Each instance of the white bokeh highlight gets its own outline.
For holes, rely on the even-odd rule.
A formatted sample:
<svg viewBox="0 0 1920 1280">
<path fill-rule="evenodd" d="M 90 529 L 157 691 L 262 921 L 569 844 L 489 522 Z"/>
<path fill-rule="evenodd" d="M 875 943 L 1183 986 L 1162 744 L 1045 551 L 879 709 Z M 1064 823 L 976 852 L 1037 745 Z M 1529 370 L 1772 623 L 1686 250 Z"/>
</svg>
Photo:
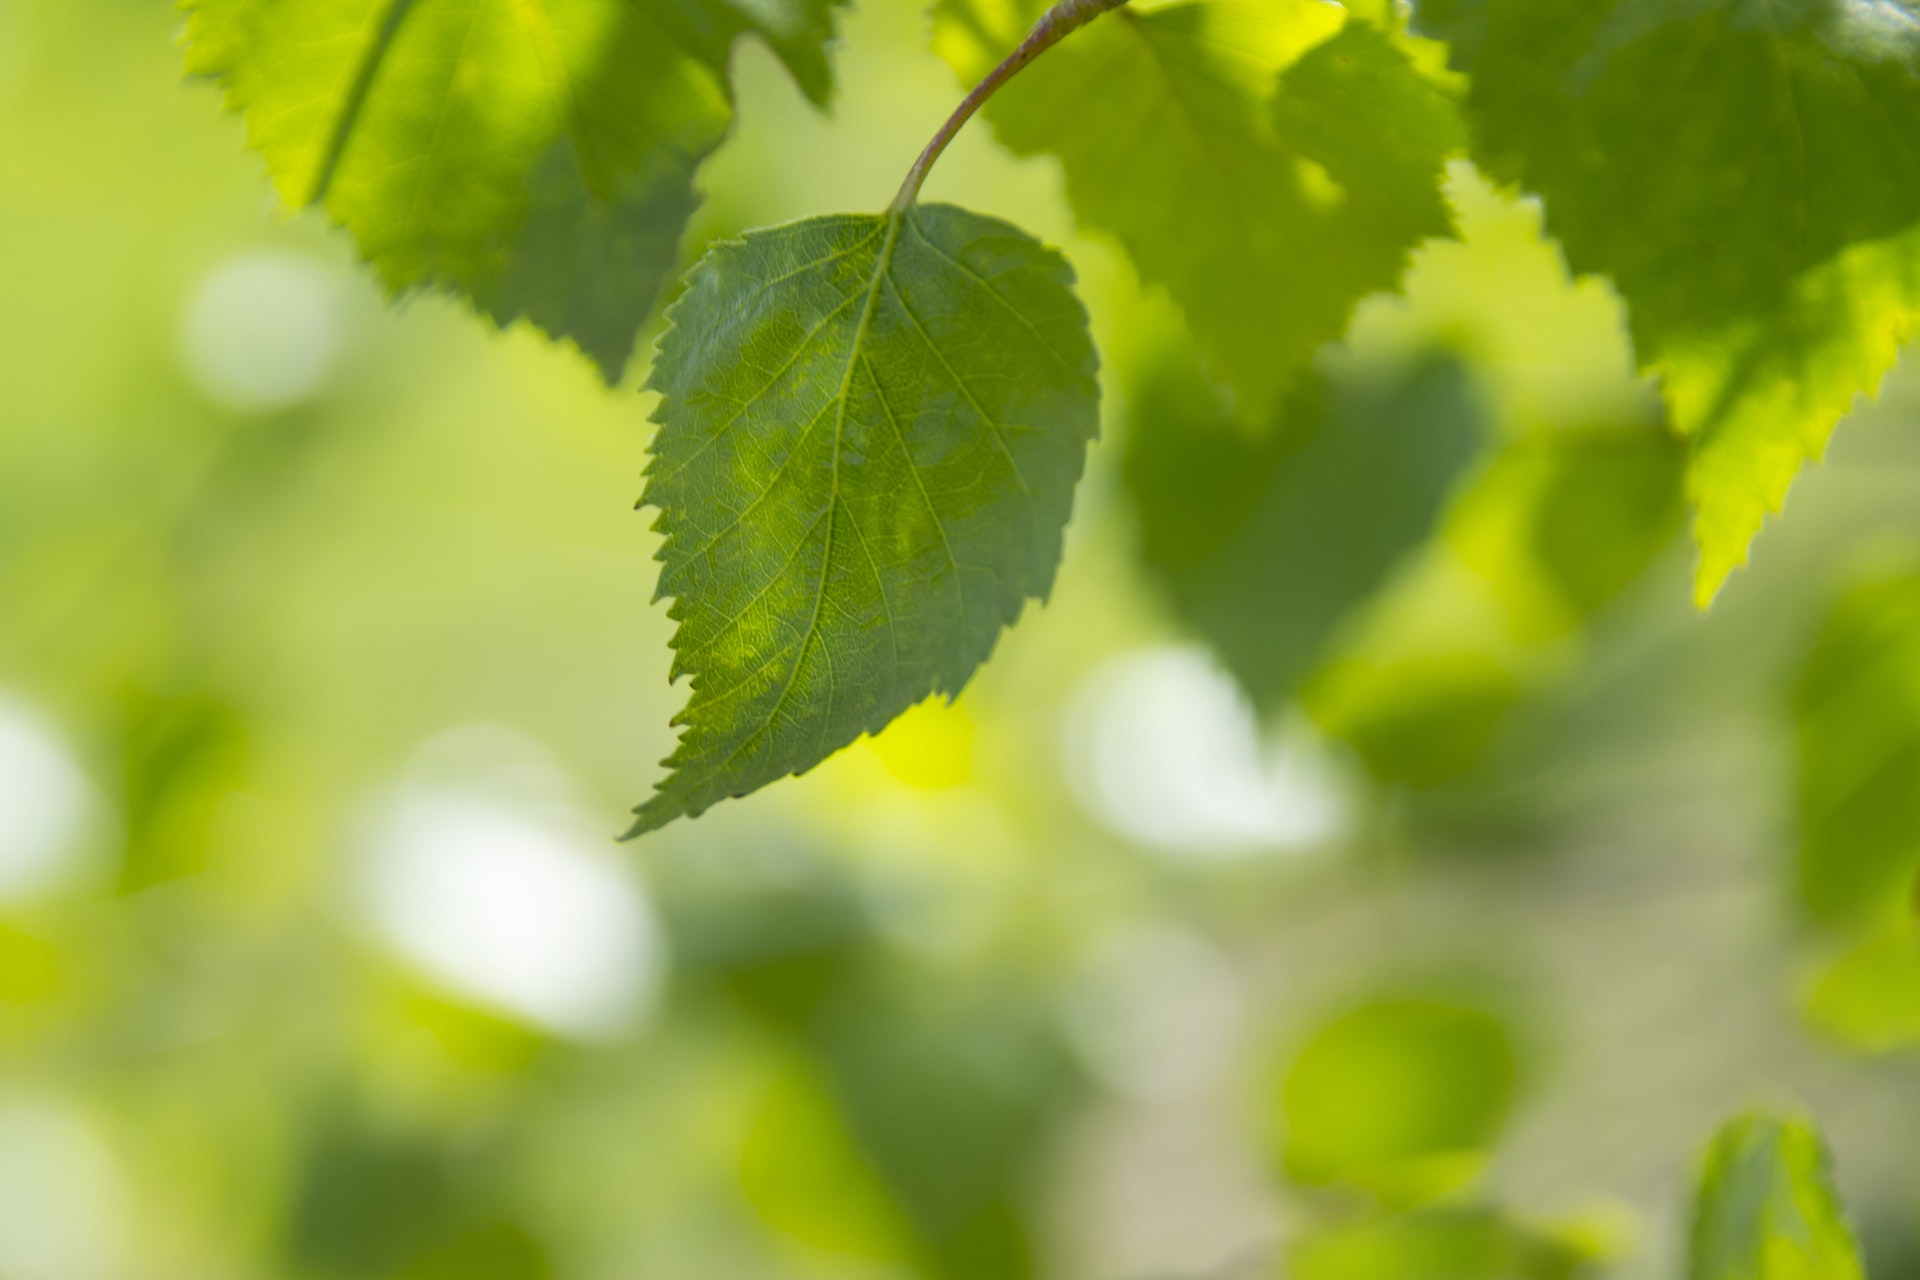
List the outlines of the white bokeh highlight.
<svg viewBox="0 0 1920 1280">
<path fill-rule="evenodd" d="M 70 884 L 84 868 L 85 842 L 98 808 L 94 790 L 51 722 L 23 703 L 0 692 L 0 903 L 28 900 Z"/>
<path fill-rule="evenodd" d="M 195 288 L 183 316 L 180 341 L 183 366 L 196 388 L 211 401 L 240 413 L 262 413 L 289 408 L 309 401 L 323 391 L 338 368 L 346 332 L 346 290 L 339 272 L 303 256 L 278 252 L 254 252 L 230 258 L 213 269 Z"/>
<path fill-rule="evenodd" d="M 86 1122 L 67 1108 L 46 1101 L 0 1101 L 0 1276 L 8 1280 L 102 1280 L 123 1274 L 124 1190 L 122 1174 L 110 1151 Z"/>
<path fill-rule="evenodd" d="M 1345 829 L 1349 810 L 1337 776 L 1303 725 L 1292 727 L 1271 747 L 1262 740 L 1253 710 L 1235 683 L 1200 649 L 1177 647 L 1137 651 L 1113 660 L 1089 674 L 1066 718 L 1065 750 L 1068 775 L 1080 803 L 1101 824 L 1128 841 L 1178 857 L 1201 859 L 1306 850 L 1335 841 Z"/>
<path fill-rule="evenodd" d="M 1838 29 L 1844 39 L 1849 38 L 1867 54 L 1885 57 L 1897 57 L 1911 50 L 1920 39 L 1920 19 L 1895 0 L 1842 0 L 1838 7 Z"/>
<path fill-rule="evenodd" d="M 530 1025 L 570 1038 L 594 1040 L 619 1035 L 645 1016 L 657 995 L 664 963 L 663 940 L 638 877 L 606 835 L 591 838 L 576 811 L 554 801 L 554 769 L 527 766 L 537 749 L 520 739 L 519 762 L 448 779 L 445 768 L 420 768 L 372 811 L 362 827 L 358 895 L 364 918 L 397 955 L 454 993 Z M 474 757 L 476 744 L 511 742 L 505 731 L 481 729 L 435 744 L 423 755 L 439 761 Z M 525 786 L 530 775 L 545 775 L 541 785 Z"/>
</svg>

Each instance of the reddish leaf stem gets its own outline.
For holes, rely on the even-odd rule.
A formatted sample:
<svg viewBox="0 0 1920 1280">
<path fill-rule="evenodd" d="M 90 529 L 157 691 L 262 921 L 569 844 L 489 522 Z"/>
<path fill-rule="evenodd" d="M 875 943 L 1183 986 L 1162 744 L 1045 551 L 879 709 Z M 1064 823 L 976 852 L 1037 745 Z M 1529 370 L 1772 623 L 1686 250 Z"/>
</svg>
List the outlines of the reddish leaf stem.
<svg viewBox="0 0 1920 1280">
<path fill-rule="evenodd" d="M 1076 29 L 1104 13 L 1125 4 L 1128 0 L 1058 0 L 1039 20 L 1024 41 L 973 89 L 931 140 L 912 166 L 890 208 L 897 213 L 913 205 L 930 169 L 953 138 L 989 97 L 1033 60 Z"/>
</svg>

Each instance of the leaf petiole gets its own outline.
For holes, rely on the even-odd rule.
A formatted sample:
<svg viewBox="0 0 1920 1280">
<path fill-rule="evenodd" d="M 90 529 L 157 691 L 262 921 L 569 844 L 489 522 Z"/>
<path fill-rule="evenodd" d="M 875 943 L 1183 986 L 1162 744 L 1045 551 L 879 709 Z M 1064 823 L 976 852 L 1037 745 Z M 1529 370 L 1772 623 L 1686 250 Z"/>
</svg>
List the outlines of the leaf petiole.
<svg viewBox="0 0 1920 1280">
<path fill-rule="evenodd" d="M 965 98 L 916 159 L 890 207 L 890 212 L 899 213 L 912 206 L 933 164 L 964 125 L 997 90 L 1041 54 L 1075 30 L 1104 13 L 1123 6 L 1128 0 L 1058 0 L 1037 22 L 1022 44 L 997 65 Z"/>
</svg>

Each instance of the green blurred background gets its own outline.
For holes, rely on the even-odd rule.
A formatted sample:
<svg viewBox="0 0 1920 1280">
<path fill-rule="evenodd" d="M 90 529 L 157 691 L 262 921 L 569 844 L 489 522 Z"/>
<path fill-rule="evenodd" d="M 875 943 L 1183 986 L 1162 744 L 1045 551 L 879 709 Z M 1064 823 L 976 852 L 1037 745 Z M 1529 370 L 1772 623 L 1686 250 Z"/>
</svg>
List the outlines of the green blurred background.
<svg viewBox="0 0 1920 1280">
<path fill-rule="evenodd" d="M 924 707 L 808 775 L 626 847 L 612 841 L 671 745 L 668 620 L 652 594 L 650 517 L 632 511 L 650 427 L 637 385 L 608 393 L 577 354 L 429 297 L 386 307 L 339 234 L 280 214 L 212 88 L 180 83 L 173 14 L 157 0 L 0 0 L 0 1163 L 0 1280 L 229 1278 L 1199 1280 L 1675 1274 L 1694 1153 L 1723 1115 L 1754 1100 L 1803 1099 L 1828 1127 L 1877 1277 L 1920 1275 L 1920 952 L 1910 925 L 1920 826 L 1920 386 L 1901 378 L 1851 425 L 1709 616 L 1689 609 L 1677 463 L 1604 282 L 1570 281 L 1533 208 L 1453 170 L 1462 241 L 1422 248 L 1402 296 L 1370 300 L 1322 362 L 1332 421 L 1473 419 L 1437 536 L 1284 661 L 1312 668 L 1300 697 L 1250 704 L 1229 671 L 1258 694 L 1289 600 L 1233 572 L 1168 593 L 1161 576 L 1204 561 L 1209 493 L 1184 480 L 1169 423 L 1263 465 L 1194 380 L 1175 317 L 1105 242 L 1077 234 L 1051 163 L 1007 159 L 983 127 L 963 134 L 928 187 L 1062 244 L 1079 272 L 1105 362 L 1107 429 L 1082 490 L 1055 599 L 1022 620 L 957 705 Z M 867 0 L 845 20 L 838 106 L 816 115 L 760 46 L 736 52 L 741 124 L 712 165 L 687 254 L 721 234 L 815 212 L 879 207 L 959 92 L 912 0 Z M 1362 555 L 1310 492 L 1276 520 L 1328 559 Z M 1318 459 L 1329 487 L 1372 466 L 1365 451 Z M 1223 637 L 1216 657 L 1179 619 Z"/>
</svg>

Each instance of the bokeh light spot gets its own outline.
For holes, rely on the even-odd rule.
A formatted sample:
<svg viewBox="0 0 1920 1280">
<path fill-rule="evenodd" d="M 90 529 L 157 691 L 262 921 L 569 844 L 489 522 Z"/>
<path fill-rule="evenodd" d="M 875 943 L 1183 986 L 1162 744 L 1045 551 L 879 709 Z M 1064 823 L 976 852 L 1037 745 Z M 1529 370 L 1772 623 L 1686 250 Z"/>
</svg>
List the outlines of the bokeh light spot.
<svg viewBox="0 0 1920 1280">
<path fill-rule="evenodd" d="M 1309 848 L 1335 840 L 1346 826 L 1347 806 L 1332 769 L 1302 728 L 1291 730 L 1275 750 L 1267 750 L 1246 697 L 1204 652 L 1189 647 L 1135 651 L 1094 670 L 1082 686 L 1067 721 L 1066 752 L 1069 777 L 1085 810 L 1118 836 L 1171 854 L 1202 858 Z"/>
<path fill-rule="evenodd" d="M 393 949 L 432 978 L 490 1008 L 557 1034 L 589 1040 L 617 1034 L 644 1016 L 657 990 L 663 963 L 661 935 L 642 887 L 609 842 L 604 852 L 550 806 L 505 798 L 498 788 L 423 779 L 405 784 L 377 811 L 367 829 L 361 889 L 374 927 Z"/>
<path fill-rule="evenodd" d="M 338 365 L 344 338 L 344 286 L 334 271 L 305 257 L 286 253 L 248 253 L 229 259 L 214 269 L 197 287 L 182 318 L 181 351 L 184 367 L 196 387 L 212 401 L 238 412 L 257 413 L 289 408 L 311 399 L 324 389 Z"/>
<path fill-rule="evenodd" d="M 108 1149 L 81 1119 L 56 1105 L 15 1101 L 0 1103 L 0 1275 L 10 1280 L 88 1280 L 117 1274 L 124 1217 L 120 1171 Z"/>
<path fill-rule="evenodd" d="M 935 698 L 911 708 L 869 742 L 891 775 L 909 786 L 925 790 L 940 790 L 962 785 L 971 779 L 974 726 L 964 707 Z"/>
<path fill-rule="evenodd" d="M 0 693 L 0 902 L 28 899 L 69 880 L 79 866 L 83 838 L 94 807 L 92 788 L 51 725 L 33 711 Z"/>
</svg>

